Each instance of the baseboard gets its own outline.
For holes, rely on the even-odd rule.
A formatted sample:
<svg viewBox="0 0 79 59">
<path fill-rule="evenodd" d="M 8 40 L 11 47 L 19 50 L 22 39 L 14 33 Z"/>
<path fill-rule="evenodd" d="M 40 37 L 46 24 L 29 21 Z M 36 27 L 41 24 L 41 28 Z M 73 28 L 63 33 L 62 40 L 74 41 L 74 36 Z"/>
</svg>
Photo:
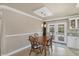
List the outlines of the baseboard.
<svg viewBox="0 0 79 59">
<path fill-rule="evenodd" d="M 30 47 L 32 45 L 28 45 L 28 46 L 18 49 L 9 53 L 2 55 L 3 56 L 10 56 L 14 54 L 23 50 Z"/>
</svg>

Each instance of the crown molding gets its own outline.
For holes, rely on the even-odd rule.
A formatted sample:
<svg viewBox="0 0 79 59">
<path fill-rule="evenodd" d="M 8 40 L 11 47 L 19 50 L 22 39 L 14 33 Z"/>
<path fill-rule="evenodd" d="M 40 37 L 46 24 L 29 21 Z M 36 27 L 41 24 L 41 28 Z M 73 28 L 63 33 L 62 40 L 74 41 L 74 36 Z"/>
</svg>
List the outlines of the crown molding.
<svg viewBox="0 0 79 59">
<path fill-rule="evenodd" d="M 44 20 L 35 16 L 33 16 L 30 14 L 24 12 L 11 7 L 4 5 L 0 5 L 0 10 L 1 8 L 5 9 L 18 13 L 29 17 L 42 21 Z"/>
<path fill-rule="evenodd" d="M 72 16 L 68 16 L 56 18 L 45 20 L 43 21 L 48 21 L 46 22 L 56 20 L 67 19 L 72 18 L 79 17 L 79 15 L 74 15 Z"/>
</svg>

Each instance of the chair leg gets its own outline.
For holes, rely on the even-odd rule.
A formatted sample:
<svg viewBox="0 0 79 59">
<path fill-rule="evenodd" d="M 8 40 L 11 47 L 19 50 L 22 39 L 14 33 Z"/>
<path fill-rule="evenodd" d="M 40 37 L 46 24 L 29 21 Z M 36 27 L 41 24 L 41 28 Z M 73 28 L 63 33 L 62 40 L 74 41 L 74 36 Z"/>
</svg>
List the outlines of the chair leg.
<svg viewBox="0 0 79 59">
<path fill-rule="evenodd" d="M 49 50 L 50 46 L 48 46 L 48 55 L 50 55 L 50 48 Z"/>
<path fill-rule="evenodd" d="M 29 55 L 31 55 L 32 50 L 31 48 Z"/>
<path fill-rule="evenodd" d="M 41 51 L 43 53 L 44 48 L 42 48 Z"/>
<path fill-rule="evenodd" d="M 42 54 L 42 50 L 43 49 L 39 48 L 40 50 L 41 55 Z"/>
</svg>

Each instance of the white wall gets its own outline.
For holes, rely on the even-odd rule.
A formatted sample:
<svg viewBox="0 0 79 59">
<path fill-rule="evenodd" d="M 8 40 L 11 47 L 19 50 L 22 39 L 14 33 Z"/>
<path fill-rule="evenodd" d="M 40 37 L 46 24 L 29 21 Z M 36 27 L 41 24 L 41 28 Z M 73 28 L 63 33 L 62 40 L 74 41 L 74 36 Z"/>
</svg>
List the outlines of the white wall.
<svg viewBox="0 0 79 59">
<path fill-rule="evenodd" d="M 4 14 L 5 20 L 6 26 L 5 24 L 6 30 L 6 34 L 17 34 L 24 33 L 35 32 L 39 32 L 41 29 L 41 24 L 42 22 L 27 16 L 19 14 L 19 13 L 14 12 L 7 10 L 5 10 L 5 16 Z"/>
<path fill-rule="evenodd" d="M 0 20 L 0 56 L 1 54 L 1 18 Z"/>
<path fill-rule="evenodd" d="M 1 45 L 2 33 L 2 8 L 0 8 L 0 56 L 1 54 Z"/>
<path fill-rule="evenodd" d="M 29 45 L 29 41 L 27 40 L 29 35 L 30 35 L 36 32 L 37 34 L 37 32 L 40 33 L 42 31 L 41 28 L 42 21 L 29 17 L 16 12 L 9 10 L 5 9 L 4 12 L 3 19 L 5 23 L 5 27 L 4 25 L 5 29 L 5 36 L 6 34 L 5 39 L 3 39 L 2 43 L 1 41 L 2 47 L 1 53 L 2 52 L 1 54 L 4 55 L 15 51 L 21 48 L 25 47 Z"/>
</svg>

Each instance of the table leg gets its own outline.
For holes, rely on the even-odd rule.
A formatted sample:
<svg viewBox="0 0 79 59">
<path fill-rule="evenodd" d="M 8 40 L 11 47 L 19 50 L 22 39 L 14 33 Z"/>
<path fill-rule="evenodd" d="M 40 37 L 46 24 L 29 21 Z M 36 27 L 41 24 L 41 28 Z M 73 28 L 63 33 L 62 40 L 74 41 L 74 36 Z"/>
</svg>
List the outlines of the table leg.
<svg viewBox="0 0 79 59">
<path fill-rule="evenodd" d="M 44 54 L 46 57 L 46 47 L 44 47 Z"/>
</svg>

